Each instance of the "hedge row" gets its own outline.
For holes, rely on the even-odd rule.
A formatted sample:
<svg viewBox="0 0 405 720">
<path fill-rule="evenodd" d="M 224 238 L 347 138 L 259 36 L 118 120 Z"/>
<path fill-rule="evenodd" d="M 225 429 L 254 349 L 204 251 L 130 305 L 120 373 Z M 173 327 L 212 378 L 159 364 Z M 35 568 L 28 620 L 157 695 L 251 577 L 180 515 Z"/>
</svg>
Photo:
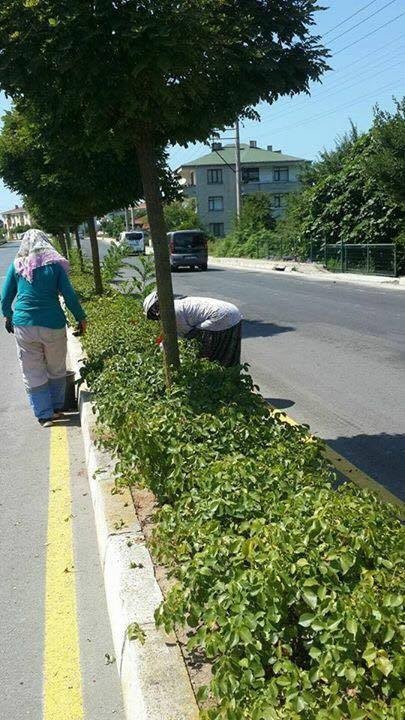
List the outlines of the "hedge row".
<svg viewBox="0 0 405 720">
<path fill-rule="evenodd" d="M 102 440 L 117 459 L 117 475 L 123 483 L 146 485 L 154 491 L 160 506 L 153 543 L 154 557 L 165 564 L 175 582 L 155 619 L 169 631 L 178 624 L 193 628 L 188 645 L 212 661 L 212 684 L 201 691 L 202 717 L 233 720 L 403 720 L 405 705 L 402 645 L 404 626 L 401 622 L 404 569 L 403 534 L 396 510 L 349 483 L 336 489 L 335 478 L 323 458 L 321 443 L 309 440 L 304 428 L 289 426 L 269 414 L 245 369 L 241 373 L 199 360 L 192 344 L 182 346 L 182 369 L 172 390 L 165 390 L 160 349 L 154 344 L 158 328 L 144 319 L 139 303 L 133 297 L 113 295 L 88 303 L 89 331 L 84 341 L 89 358 L 84 373 L 96 399 L 101 425 L 108 429 Z"/>
</svg>

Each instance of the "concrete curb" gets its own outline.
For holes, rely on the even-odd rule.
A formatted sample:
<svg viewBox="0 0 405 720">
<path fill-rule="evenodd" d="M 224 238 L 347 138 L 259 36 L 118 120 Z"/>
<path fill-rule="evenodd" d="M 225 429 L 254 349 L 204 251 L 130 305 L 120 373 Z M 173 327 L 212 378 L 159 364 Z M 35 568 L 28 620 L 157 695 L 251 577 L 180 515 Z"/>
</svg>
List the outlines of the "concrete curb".
<svg viewBox="0 0 405 720">
<path fill-rule="evenodd" d="M 385 276 L 375 276 L 359 275 L 348 273 L 326 273 L 318 272 L 308 273 L 296 271 L 292 271 L 288 268 L 283 272 L 274 269 L 274 265 L 283 265 L 282 261 L 253 260 L 245 258 L 224 258 L 209 256 L 209 262 L 210 266 L 214 266 L 232 269 L 266 273 L 313 281 L 325 281 L 337 283 L 346 283 L 370 287 L 394 290 L 405 290 L 405 277 L 396 278 Z"/>
<path fill-rule="evenodd" d="M 94 434 L 95 414 L 88 389 L 83 384 L 79 390 L 79 408 L 89 482 L 94 511 L 100 558 L 103 570 L 106 596 L 112 631 L 117 667 L 121 680 L 127 720 L 196 720 L 200 715 L 184 661 L 176 638 L 155 627 L 154 612 L 164 598 L 155 577 L 153 564 L 133 503 L 129 489 L 124 489 L 122 493 L 110 494 L 115 485 L 113 475 L 113 462 L 110 456 L 96 447 Z M 78 378 L 82 364 L 83 351 L 79 341 L 68 329 L 68 349 L 72 368 Z M 128 629 L 135 622 L 144 633 L 145 643 L 128 639 Z"/>
</svg>

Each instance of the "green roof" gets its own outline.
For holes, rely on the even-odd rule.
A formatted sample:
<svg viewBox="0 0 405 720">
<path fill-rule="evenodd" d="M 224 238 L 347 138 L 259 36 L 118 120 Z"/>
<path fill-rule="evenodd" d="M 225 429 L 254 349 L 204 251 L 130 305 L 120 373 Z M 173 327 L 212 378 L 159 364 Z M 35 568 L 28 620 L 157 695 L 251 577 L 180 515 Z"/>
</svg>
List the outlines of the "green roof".
<svg viewBox="0 0 405 720">
<path fill-rule="evenodd" d="M 241 144 L 241 164 L 277 163 L 290 162 L 309 162 L 304 159 L 265 149 L 259 147 L 253 148 L 246 144 Z M 184 164 L 180 167 L 190 167 L 214 165 L 235 164 L 235 145 L 228 145 L 217 151 L 213 151 L 190 162 Z"/>
</svg>

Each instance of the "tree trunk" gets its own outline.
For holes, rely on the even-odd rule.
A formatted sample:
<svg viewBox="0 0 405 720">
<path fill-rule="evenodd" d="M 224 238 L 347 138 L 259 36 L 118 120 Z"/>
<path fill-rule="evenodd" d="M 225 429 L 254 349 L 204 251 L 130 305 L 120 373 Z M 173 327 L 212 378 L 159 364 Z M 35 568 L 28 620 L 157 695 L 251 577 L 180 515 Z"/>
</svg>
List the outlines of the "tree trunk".
<svg viewBox="0 0 405 720">
<path fill-rule="evenodd" d="M 94 217 L 90 217 L 87 221 L 89 232 L 90 241 L 92 257 L 93 270 L 95 289 L 96 294 L 101 295 L 103 294 L 103 287 L 102 280 L 98 245 L 96 228 L 95 226 Z"/>
<path fill-rule="evenodd" d="M 68 253 L 65 238 L 63 231 L 59 231 L 58 233 L 58 237 L 62 252 L 65 257 L 68 258 Z"/>
<path fill-rule="evenodd" d="M 80 267 L 82 272 L 84 271 L 83 257 L 81 243 L 80 239 L 79 230 L 77 226 L 74 228 L 74 232 L 77 250 L 78 251 Z"/>
<path fill-rule="evenodd" d="M 70 230 L 68 226 L 67 226 L 65 230 L 66 244 L 68 250 L 68 254 L 70 252 L 71 248 L 71 239 Z"/>
<path fill-rule="evenodd" d="M 172 381 L 173 370 L 180 367 L 179 350 L 178 346 L 173 294 L 168 245 L 159 178 L 156 161 L 156 156 L 150 131 L 146 127 L 143 136 L 136 145 L 136 150 L 143 186 L 154 252 L 157 289 L 164 341 L 163 343 L 165 359 L 166 380 L 169 386 Z"/>
</svg>

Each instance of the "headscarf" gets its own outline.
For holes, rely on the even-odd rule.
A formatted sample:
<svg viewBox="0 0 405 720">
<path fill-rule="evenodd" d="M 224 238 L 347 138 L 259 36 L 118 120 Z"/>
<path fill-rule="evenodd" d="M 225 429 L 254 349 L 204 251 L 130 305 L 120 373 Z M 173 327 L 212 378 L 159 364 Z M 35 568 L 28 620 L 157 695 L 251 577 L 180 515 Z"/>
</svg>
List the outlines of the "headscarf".
<svg viewBox="0 0 405 720">
<path fill-rule="evenodd" d="M 143 303 L 143 311 L 147 318 L 152 319 L 157 319 L 155 312 L 158 308 L 158 296 L 156 291 L 153 291 L 146 297 Z"/>
<path fill-rule="evenodd" d="M 36 229 L 30 229 L 24 233 L 19 250 L 14 261 L 14 266 L 17 273 L 25 278 L 28 282 L 32 283 L 33 279 L 33 273 L 36 268 L 55 263 L 59 263 L 67 273 L 69 269 L 69 264 L 68 260 L 58 253 L 50 242 L 47 236 L 43 231 Z"/>
</svg>

